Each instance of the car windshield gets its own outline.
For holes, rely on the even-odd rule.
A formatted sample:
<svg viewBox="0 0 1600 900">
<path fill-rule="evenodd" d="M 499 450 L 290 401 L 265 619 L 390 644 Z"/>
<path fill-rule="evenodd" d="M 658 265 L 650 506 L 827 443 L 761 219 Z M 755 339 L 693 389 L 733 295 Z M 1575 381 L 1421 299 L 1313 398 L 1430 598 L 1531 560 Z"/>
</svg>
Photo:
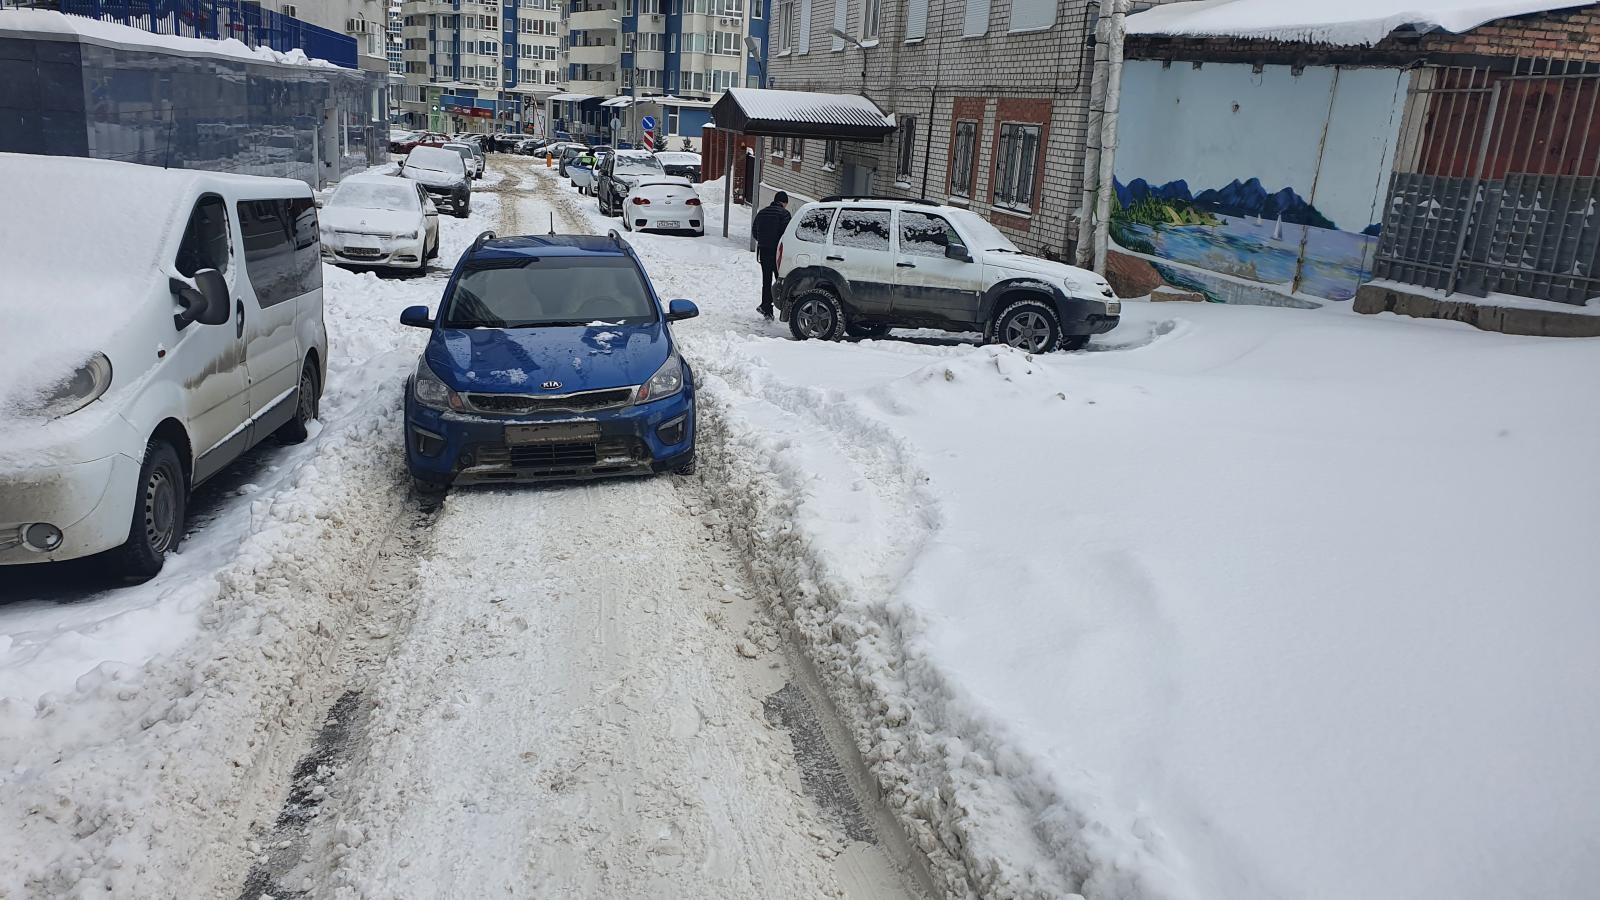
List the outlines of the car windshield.
<svg viewBox="0 0 1600 900">
<path fill-rule="evenodd" d="M 976 244 L 972 249 L 983 251 L 999 251 L 1015 253 L 1021 252 L 1007 237 L 981 216 L 965 211 L 953 211 L 948 214 L 956 220 L 962 231 Z"/>
<path fill-rule="evenodd" d="M 329 208 L 341 207 L 367 209 L 383 209 L 416 210 L 418 203 L 415 182 L 407 181 L 397 185 L 370 182 L 348 181 L 339 186 L 327 203 Z"/>
<path fill-rule="evenodd" d="M 659 174 L 663 171 L 661 162 L 653 156 L 625 156 L 619 155 L 616 160 L 615 171 L 619 174 L 639 175 Z"/>
<path fill-rule="evenodd" d="M 452 144 L 446 145 L 445 149 L 455 150 L 464 160 L 471 159 L 474 155 L 472 149 L 468 146 L 464 144 Z"/>
<path fill-rule="evenodd" d="M 406 160 L 406 167 L 415 169 L 459 175 L 465 172 L 464 160 L 456 151 L 440 148 L 419 147 L 411 151 Z"/>
<path fill-rule="evenodd" d="M 657 308 L 637 267 L 626 256 L 597 257 L 544 257 L 468 269 L 460 276 L 442 307 L 441 323 L 444 328 L 520 328 L 587 325 L 598 320 L 613 324 L 636 324 L 656 321 Z"/>
</svg>

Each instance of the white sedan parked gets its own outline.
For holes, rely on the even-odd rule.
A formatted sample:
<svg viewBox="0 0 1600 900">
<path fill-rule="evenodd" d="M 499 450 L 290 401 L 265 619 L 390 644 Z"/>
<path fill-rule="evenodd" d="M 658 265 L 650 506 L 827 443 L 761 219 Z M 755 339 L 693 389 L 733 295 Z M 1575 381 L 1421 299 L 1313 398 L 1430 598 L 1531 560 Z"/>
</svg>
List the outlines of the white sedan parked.
<svg viewBox="0 0 1600 900">
<path fill-rule="evenodd" d="M 623 224 L 626 230 L 671 230 L 692 231 L 697 236 L 704 236 L 705 230 L 702 203 L 693 185 L 686 178 L 657 176 L 639 179 L 621 203 Z"/>
<path fill-rule="evenodd" d="M 438 212 L 422 185 L 410 179 L 379 175 L 356 175 L 342 181 L 323 206 L 320 217 L 323 257 L 340 265 L 409 268 L 421 272 L 439 253 Z"/>
</svg>

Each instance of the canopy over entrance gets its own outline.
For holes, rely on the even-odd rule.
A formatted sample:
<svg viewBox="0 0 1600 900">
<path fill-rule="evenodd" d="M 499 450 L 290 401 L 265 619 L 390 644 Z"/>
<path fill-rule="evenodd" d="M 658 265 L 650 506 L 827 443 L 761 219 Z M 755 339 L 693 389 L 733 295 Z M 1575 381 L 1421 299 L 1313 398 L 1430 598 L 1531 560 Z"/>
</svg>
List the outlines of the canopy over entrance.
<svg viewBox="0 0 1600 900">
<path fill-rule="evenodd" d="M 743 88 L 730 88 L 712 108 L 712 116 L 718 128 L 753 136 L 880 142 L 895 132 L 896 127 L 892 118 L 884 114 L 871 100 L 859 95 Z"/>
</svg>

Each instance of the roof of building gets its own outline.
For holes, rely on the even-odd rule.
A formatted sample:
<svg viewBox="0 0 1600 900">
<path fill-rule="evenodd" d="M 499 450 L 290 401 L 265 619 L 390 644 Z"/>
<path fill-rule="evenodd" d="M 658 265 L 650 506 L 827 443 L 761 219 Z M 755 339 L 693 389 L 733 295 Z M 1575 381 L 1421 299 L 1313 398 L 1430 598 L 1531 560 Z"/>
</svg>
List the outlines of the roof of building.
<svg viewBox="0 0 1600 900">
<path fill-rule="evenodd" d="M 864 96 L 796 91 L 741 88 L 730 88 L 713 107 L 712 116 L 719 127 L 744 134 L 780 137 L 809 137 L 848 140 L 880 141 L 895 131 L 895 121 Z"/>
<path fill-rule="evenodd" d="M 1374 46 L 1396 30 L 1411 28 L 1423 31 L 1439 29 L 1455 33 L 1467 31 L 1499 18 L 1595 5 L 1571 0 L 1294 0 L 1191 0 L 1158 6 L 1127 18 L 1128 34 L 1166 36 L 1231 37 L 1340 45 Z"/>
<path fill-rule="evenodd" d="M 156 52 L 199 54 L 237 59 L 254 63 L 339 68 L 331 62 L 309 58 L 301 49 L 279 52 L 266 47 L 251 47 L 234 38 L 217 40 L 153 33 L 126 25 L 41 9 L 0 9 L 0 31 L 49 35 Z"/>
</svg>

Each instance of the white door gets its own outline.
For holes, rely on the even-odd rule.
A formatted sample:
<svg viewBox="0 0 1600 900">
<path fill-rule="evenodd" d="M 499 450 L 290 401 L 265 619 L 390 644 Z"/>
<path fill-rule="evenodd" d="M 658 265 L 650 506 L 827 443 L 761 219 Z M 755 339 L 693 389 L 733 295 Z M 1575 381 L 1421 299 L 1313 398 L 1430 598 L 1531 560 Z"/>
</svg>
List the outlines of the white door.
<svg viewBox="0 0 1600 900">
<path fill-rule="evenodd" d="M 896 245 L 896 287 L 894 293 L 893 310 L 896 320 L 925 322 L 935 328 L 976 324 L 982 292 L 982 265 L 974 261 L 971 251 L 963 252 L 964 259 L 951 259 L 946 248 L 965 246 L 959 234 L 946 218 L 937 214 L 901 208 L 897 212 Z"/>
</svg>

